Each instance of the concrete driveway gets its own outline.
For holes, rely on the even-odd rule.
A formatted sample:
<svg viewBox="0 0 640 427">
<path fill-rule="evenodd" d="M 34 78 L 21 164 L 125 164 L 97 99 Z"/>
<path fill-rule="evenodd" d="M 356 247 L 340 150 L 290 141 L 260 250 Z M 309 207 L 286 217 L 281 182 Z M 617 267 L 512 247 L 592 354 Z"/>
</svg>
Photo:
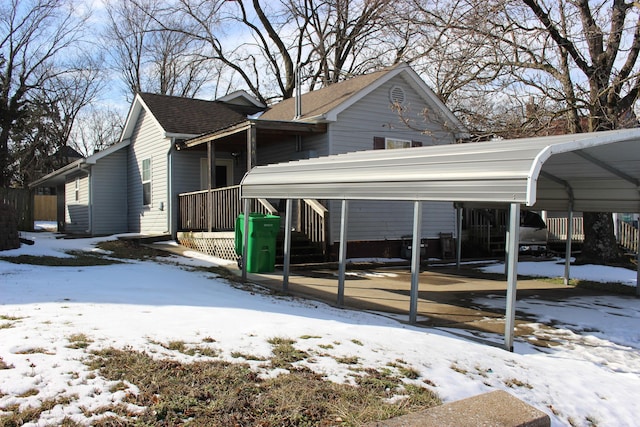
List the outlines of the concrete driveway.
<svg viewBox="0 0 640 427">
<path fill-rule="evenodd" d="M 430 265 L 420 275 L 417 324 L 429 327 L 461 328 L 479 336 L 487 333 L 504 334 L 504 309 L 498 310 L 480 306 L 473 301 L 482 297 L 505 297 L 507 285 L 505 276 L 480 273 L 474 266 L 464 266 L 458 271 L 455 267 Z M 377 312 L 408 323 L 409 317 L 411 274 L 408 266 L 378 267 L 359 265 L 346 270 L 344 307 Z M 337 299 L 338 277 L 337 268 L 314 266 L 298 267 L 291 273 L 288 293 L 336 305 Z M 559 280 L 551 281 L 537 279 L 519 278 L 518 283 L 517 299 L 533 297 L 544 300 L 556 301 L 580 295 L 595 295 L 592 291 L 564 286 Z M 276 291 L 282 291 L 282 272 L 277 270 L 273 273 L 248 274 L 248 279 Z M 550 345 L 550 343 L 540 341 L 531 335 L 532 330 L 525 325 L 535 320 L 522 311 L 517 311 L 515 336 L 522 336 L 539 345 Z"/>
</svg>

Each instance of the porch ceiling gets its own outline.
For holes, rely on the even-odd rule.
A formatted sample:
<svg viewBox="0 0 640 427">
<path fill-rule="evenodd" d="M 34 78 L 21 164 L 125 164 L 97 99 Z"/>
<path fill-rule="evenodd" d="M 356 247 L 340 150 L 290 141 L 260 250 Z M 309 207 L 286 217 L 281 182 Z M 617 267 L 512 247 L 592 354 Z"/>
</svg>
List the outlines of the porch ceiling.
<svg viewBox="0 0 640 427">
<path fill-rule="evenodd" d="M 256 132 L 256 138 L 260 143 L 281 141 L 283 136 L 308 135 L 322 133 L 326 133 L 327 127 L 325 123 L 311 123 L 252 119 L 245 122 L 222 129 L 184 141 L 178 145 L 177 150 L 188 149 L 206 149 L 206 142 L 214 142 L 217 147 L 223 149 L 237 149 L 237 144 L 246 144 L 247 140 L 247 133 L 252 127 Z"/>
<path fill-rule="evenodd" d="M 482 205 L 518 203 L 535 209 L 566 210 L 573 202 L 573 210 L 581 211 L 640 212 L 640 128 L 614 131 L 475 143 L 388 150 L 365 151 L 258 167 L 251 170 L 242 181 L 242 198 L 251 198 L 369 200 L 449 201 Z"/>
</svg>

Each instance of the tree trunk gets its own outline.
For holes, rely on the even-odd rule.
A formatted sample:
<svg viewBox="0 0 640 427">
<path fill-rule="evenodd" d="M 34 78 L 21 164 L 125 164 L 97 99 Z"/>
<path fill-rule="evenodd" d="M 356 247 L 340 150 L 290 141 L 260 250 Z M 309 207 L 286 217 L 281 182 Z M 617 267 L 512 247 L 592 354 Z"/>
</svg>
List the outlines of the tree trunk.
<svg viewBox="0 0 640 427">
<path fill-rule="evenodd" d="M 582 254 L 578 257 L 580 262 L 585 263 L 606 264 L 619 262 L 622 255 L 616 240 L 614 233 L 614 227 L 612 215 L 608 213 L 599 213 L 585 212 L 583 215 L 583 223 L 585 238 L 582 249 Z"/>
</svg>

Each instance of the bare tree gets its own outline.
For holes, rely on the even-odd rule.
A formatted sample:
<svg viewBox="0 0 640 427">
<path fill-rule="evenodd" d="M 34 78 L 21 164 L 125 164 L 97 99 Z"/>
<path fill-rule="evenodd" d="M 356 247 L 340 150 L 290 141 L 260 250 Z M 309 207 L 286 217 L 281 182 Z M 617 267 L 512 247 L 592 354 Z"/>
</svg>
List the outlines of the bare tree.
<svg viewBox="0 0 640 427">
<path fill-rule="evenodd" d="M 0 5 L 0 186 L 5 187 L 12 185 L 12 172 L 16 170 L 12 144 L 23 144 L 27 139 L 20 141 L 16 138 L 29 136 L 29 125 L 34 129 L 48 119 L 37 120 L 37 113 L 47 117 L 74 116 L 73 111 L 61 112 L 62 104 L 58 103 L 51 104 L 52 91 L 63 91 L 72 87 L 64 85 L 71 80 L 94 75 L 84 68 L 83 64 L 75 65 L 68 62 L 70 57 L 84 57 L 82 33 L 87 17 L 76 12 L 71 1 L 59 0 L 11 0 Z M 90 96 L 90 86 L 95 82 L 94 77 L 83 80 L 88 84 L 83 98 Z M 33 139 L 35 144 L 40 139 Z"/>
<path fill-rule="evenodd" d="M 107 107 L 100 108 L 90 107 L 82 112 L 77 118 L 76 122 L 69 140 L 69 145 L 81 154 L 86 157 L 103 150 L 118 142 L 123 128 L 123 119 L 118 112 Z"/>
<path fill-rule="evenodd" d="M 585 0 L 523 0 L 516 2 L 501 0 L 467 1 L 466 15 L 452 26 L 457 30 L 466 31 L 488 39 L 494 52 L 493 61 L 510 72 L 501 76 L 502 94 L 528 99 L 553 106 L 555 114 L 547 118 L 547 125 L 553 127 L 555 132 L 568 133 L 614 129 L 637 123 L 633 111 L 640 87 L 638 56 L 640 49 L 640 10 L 635 2 L 620 0 L 600 0 L 596 2 Z M 582 255 L 585 260 L 596 262 L 616 261 L 620 256 L 613 232 L 611 215 L 585 212 L 585 241 Z"/>
<path fill-rule="evenodd" d="M 165 30 L 158 23 L 171 27 L 178 27 L 177 18 L 170 15 L 163 15 L 160 8 L 161 2 L 157 0 L 141 0 L 135 3 L 128 0 L 112 0 L 107 3 L 106 9 L 109 22 L 103 36 L 103 43 L 111 56 L 112 68 L 119 72 L 123 81 L 128 89 L 128 95 L 130 99 L 138 92 L 143 91 L 176 96 L 193 97 L 201 90 L 211 76 L 210 67 L 202 56 L 203 42 L 183 32 Z"/>
</svg>

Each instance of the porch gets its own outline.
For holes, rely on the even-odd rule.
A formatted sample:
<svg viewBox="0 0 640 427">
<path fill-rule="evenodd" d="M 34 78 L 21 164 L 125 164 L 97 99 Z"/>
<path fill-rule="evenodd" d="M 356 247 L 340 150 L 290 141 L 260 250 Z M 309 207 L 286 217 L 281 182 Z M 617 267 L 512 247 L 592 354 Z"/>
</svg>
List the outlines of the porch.
<svg viewBox="0 0 640 427">
<path fill-rule="evenodd" d="M 240 196 L 240 185 L 228 187 L 178 194 L 178 227 L 177 240 L 184 246 L 220 258 L 234 261 L 238 258 L 235 252 L 235 222 L 239 214 L 243 212 Z M 298 201 L 295 221 L 292 225 L 295 231 L 294 244 L 298 246 L 301 262 L 324 261 L 328 260 L 329 250 L 328 233 L 329 213 L 325 206 L 316 200 L 304 199 Z M 280 215 L 280 210 L 268 199 L 257 199 L 251 211 L 264 214 Z M 284 233 L 279 234 L 276 257 L 282 257 L 282 240 Z M 281 222 L 281 231 L 285 223 Z"/>
</svg>

